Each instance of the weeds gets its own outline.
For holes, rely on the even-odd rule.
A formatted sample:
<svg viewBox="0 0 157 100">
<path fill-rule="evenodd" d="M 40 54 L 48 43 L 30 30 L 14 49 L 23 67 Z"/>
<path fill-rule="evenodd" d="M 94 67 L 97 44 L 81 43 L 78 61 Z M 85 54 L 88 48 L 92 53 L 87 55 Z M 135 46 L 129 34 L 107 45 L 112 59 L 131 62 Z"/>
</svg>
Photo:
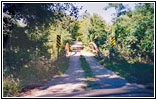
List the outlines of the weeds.
<svg viewBox="0 0 157 100">
<path fill-rule="evenodd" d="M 83 68 L 86 80 L 86 82 L 88 85 L 88 87 L 92 87 L 92 88 L 96 86 L 97 85 L 99 85 L 94 82 L 95 78 L 95 76 L 92 71 L 90 67 L 85 58 L 85 56 L 84 58 L 81 54 L 80 58 L 81 64 L 82 69 Z"/>
<path fill-rule="evenodd" d="M 81 56 L 80 59 L 82 68 L 83 68 L 85 75 L 86 78 L 94 78 L 94 76 L 91 69 L 89 65 L 86 61 L 85 57 Z"/>
<path fill-rule="evenodd" d="M 30 62 L 29 64 L 25 65 L 13 76 L 14 75 L 8 76 L 3 78 L 3 96 L 5 97 L 16 96 L 19 92 L 23 91 L 28 88 L 34 88 L 40 86 L 49 80 L 55 75 L 64 73 L 64 71 L 68 68 L 69 64 L 69 58 L 67 58 L 63 56 L 60 57 L 60 58 L 54 61 L 48 60 L 47 58 L 43 57 L 39 57 L 39 58 L 35 60 Z"/>
<path fill-rule="evenodd" d="M 94 57 L 103 65 L 105 65 L 103 66 L 113 71 L 126 79 L 131 83 L 146 84 L 150 83 L 154 83 L 154 65 L 152 64 L 135 63 L 131 64 L 132 63 L 123 62 L 111 61 L 107 61 L 103 59 L 98 58 L 100 57 Z"/>
<path fill-rule="evenodd" d="M 4 86 L 3 89 L 3 95 L 8 97 L 13 95 L 19 92 L 22 88 L 22 86 L 20 84 L 20 80 L 19 79 L 15 79 L 12 74 L 11 76 L 10 74 L 10 76 L 4 78 L 3 81 L 4 79 L 3 86 Z"/>
</svg>

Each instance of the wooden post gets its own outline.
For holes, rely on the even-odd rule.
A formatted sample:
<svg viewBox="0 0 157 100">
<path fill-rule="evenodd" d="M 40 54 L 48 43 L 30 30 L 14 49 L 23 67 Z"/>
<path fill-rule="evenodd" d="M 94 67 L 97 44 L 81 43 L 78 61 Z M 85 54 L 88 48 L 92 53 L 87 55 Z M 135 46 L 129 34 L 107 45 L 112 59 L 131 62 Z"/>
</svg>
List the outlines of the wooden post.
<svg viewBox="0 0 157 100">
<path fill-rule="evenodd" d="M 115 45 L 115 36 L 111 36 L 111 43 L 110 56 L 110 61 L 113 60 L 114 49 Z"/>
<path fill-rule="evenodd" d="M 59 47 L 57 47 L 57 60 L 59 57 Z"/>
</svg>

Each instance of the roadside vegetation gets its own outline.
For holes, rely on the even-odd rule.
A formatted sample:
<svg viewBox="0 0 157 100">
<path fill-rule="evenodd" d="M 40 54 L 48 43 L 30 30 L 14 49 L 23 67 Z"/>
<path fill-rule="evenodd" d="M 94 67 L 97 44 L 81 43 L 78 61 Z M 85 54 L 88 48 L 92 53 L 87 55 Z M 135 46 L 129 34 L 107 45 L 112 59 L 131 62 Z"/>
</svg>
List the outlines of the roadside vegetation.
<svg viewBox="0 0 157 100">
<path fill-rule="evenodd" d="M 3 78 L 4 82 L 3 83 L 3 90 L 4 96 L 18 96 L 20 92 L 25 92 L 30 89 L 36 88 L 41 86 L 48 81 L 52 79 L 54 75 L 59 75 L 63 73 L 68 68 L 69 64 L 69 58 L 67 58 L 63 56 L 60 57 L 60 58 L 54 61 L 48 60 L 47 58 L 41 57 L 33 61 L 26 65 L 17 72 L 8 76 Z"/>
<path fill-rule="evenodd" d="M 154 65 L 152 64 L 137 63 L 133 63 L 133 64 L 122 61 L 117 61 L 115 60 L 109 61 L 102 58 L 98 57 L 95 56 L 96 59 L 103 65 L 110 70 L 111 70 L 122 77 L 123 77 L 131 83 L 136 83 L 140 84 L 147 85 L 151 83 L 154 83 Z"/>
<path fill-rule="evenodd" d="M 120 3 L 111 3 L 105 8 L 106 10 L 110 8 L 115 8 L 117 12 L 115 13 L 116 17 L 113 20 L 113 24 L 109 25 L 104 21 L 102 19 L 99 15 L 95 14 L 90 16 L 87 12 L 84 14 L 80 24 L 80 27 L 78 31 L 81 35 L 80 34 L 80 39 L 83 43 L 85 47 L 89 47 L 89 42 L 94 42 L 97 46 L 98 47 L 100 52 L 96 57 L 104 66 L 120 75 L 121 76 L 127 79 L 129 82 L 143 84 L 153 84 L 154 82 L 154 4 L 152 3 L 137 4 L 135 10 L 131 11 L 127 10 L 127 6 L 124 5 Z M 111 46 L 111 37 L 114 36 L 115 38 L 115 45 L 113 49 Z M 99 55 L 100 54 L 104 55 L 103 56 Z M 91 50 L 89 49 L 87 48 L 87 50 Z"/>
<path fill-rule="evenodd" d="M 154 62 L 154 4 L 152 3 L 137 4 L 137 6 L 134 11 L 130 11 L 126 10 L 129 8 L 120 3 L 111 3 L 106 9 L 113 7 L 117 10 L 117 13 L 115 13 L 116 17 L 115 17 L 112 25 L 108 25 L 100 16 L 96 14 L 92 15 L 85 13 L 80 21 L 79 27 L 80 27 L 78 31 L 80 39 L 83 43 L 85 47 L 88 47 L 90 42 L 94 42 L 98 47 L 101 53 L 105 56 L 109 58 L 110 58 L 111 55 L 117 58 L 126 60 L 129 63 L 133 63 L 137 62 L 153 64 Z M 111 37 L 114 36 L 115 38 L 115 46 L 112 50 L 111 45 Z"/>
<path fill-rule="evenodd" d="M 44 3 L 31 3 L 27 4 L 21 3 L 4 3 L 3 6 L 3 44 L 3 96 L 5 97 L 16 96 L 19 92 L 24 91 L 29 88 L 37 87 L 48 81 L 50 79 L 57 74 L 61 74 L 67 69 L 69 61 L 64 55 L 64 45 L 67 43 L 71 44 L 76 35 L 77 27 L 77 20 L 74 18 L 77 17 L 77 10 L 80 9 L 76 7 L 72 4 L 64 4 L 56 3 L 52 4 Z M 60 54 L 57 58 L 56 38 L 57 35 L 61 35 L 61 41 Z M 65 10 L 70 12 L 70 16 L 64 13 Z"/>
</svg>

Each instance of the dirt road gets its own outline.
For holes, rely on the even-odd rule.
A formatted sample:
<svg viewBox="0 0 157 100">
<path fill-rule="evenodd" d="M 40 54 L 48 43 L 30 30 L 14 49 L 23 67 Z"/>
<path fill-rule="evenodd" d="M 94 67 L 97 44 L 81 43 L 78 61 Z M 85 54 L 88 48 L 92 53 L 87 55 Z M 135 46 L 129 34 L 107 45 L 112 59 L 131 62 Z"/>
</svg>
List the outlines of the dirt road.
<svg viewBox="0 0 157 100">
<path fill-rule="evenodd" d="M 128 81 L 121 77 L 117 75 L 113 72 L 105 68 L 92 56 L 95 56 L 91 53 L 90 53 L 83 50 L 81 52 L 73 51 L 70 55 L 70 65 L 69 67 L 63 75 L 59 76 L 57 76 L 43 86 L 41 90 L 31 92 L 29 95 L 24 95 L 24 97 L 84 97 L 88 96 L 93 97 L 93 96 L 97 97 L 101 96 L 99 97 L 106 96 L 104 97 L 111 96 L 116 97 L 120 96 L 129 97 L 135 96 L 133 97 L 149 96 L 153 96 L 153 92 L 148 90 L 145 90 L 141 85 L 133 84 L 128 83 Z M 84 72 L 81 67 L 81 63 L 79 57 L 80 59 L 80 54 L 84 56 L 85 56 L 86 60 L 90 66 L 92 71 L 95 76 L 96 77 L 95 82 L 97 85 L 90 87 L 90 89 L 87 88 L 86 80 L 84 77 Z"/>
<path fill-rule="evenodd" d="M 81 67 L 81 63 L 79 57 L 80 59 L 80 52 L 74 51 L 70 54 L 70 59 L 69 63 L 70 65 L 69 67 L 63 75 L 61 75 L 57 76 L 50 81 L 46 84 L 43 86 L 41 90 L 31 92 L 29 95 L 24 95 L 24 97 L 47 97 L 51 96 L 52 97 L 61 96 L 69 94 L 82 91 L 85 91 L 84 88 L 85 87 L 88 85 L 85 83 L 84 72 Z"/>
</svg>

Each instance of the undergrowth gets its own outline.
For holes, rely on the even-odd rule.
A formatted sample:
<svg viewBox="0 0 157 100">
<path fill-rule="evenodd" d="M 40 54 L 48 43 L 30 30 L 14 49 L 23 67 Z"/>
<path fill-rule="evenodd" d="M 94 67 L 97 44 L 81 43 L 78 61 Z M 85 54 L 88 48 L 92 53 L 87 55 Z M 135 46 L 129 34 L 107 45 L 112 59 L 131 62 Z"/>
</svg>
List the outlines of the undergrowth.
<svg viewBox="0 0 157 100">
<path fill-rule="evenodd" d="M 115 61 L 111 60 L 113 61 L 108 61 L 104 59 L 98 57 L 94 57 L 103 65 L 105 65 L 103 66 L 113 71 L 117 74 L 123 77 L 129 81 L 131 83 L 146 84 L 150 83 L 154 83 L 154 65 L 152 64 L 146 64 L 137 62 L 132 64 L 133 63 L 129 63 L 121 61 L 122 62 Z"/>
<path fill-rule="evenodd" d="M 43 56 L 37 59 L 33 61 L 32 61 L 26 65 L 25 65 L 17 72 L 13 74 L 5 75 L 3 77 L 3 96 L 5 97 L 16 96 L 21 92 L 28 88 L 34 88 L 40 86 L 51 79 L 54 75 L 58 74 L 62 74 L 68 68 L 69 64 L 69 58 L 62 56 L 57 59 L 58 60 L 52 61 L 48 59 Z"/>
</svg>

